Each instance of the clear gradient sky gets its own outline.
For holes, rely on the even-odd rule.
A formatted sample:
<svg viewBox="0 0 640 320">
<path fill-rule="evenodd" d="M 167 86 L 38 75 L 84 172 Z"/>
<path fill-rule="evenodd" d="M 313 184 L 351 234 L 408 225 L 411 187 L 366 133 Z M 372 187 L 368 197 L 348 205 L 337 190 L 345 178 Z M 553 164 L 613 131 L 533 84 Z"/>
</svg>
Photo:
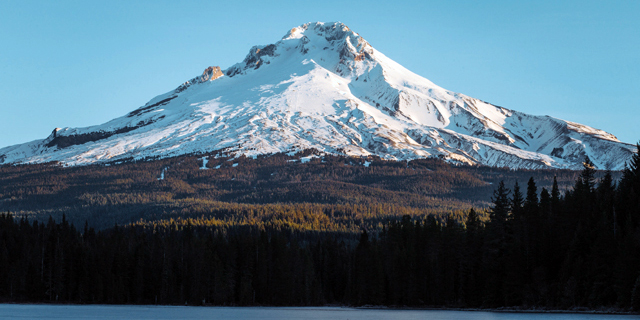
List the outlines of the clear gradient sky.
<svg viewBox="0 0 640 320">
<path fill-rule="evenodd" d="M 2 0 L 0 4 L 0 147 L 47 137 L 55 127 L 81 127 L 103 123 L 138 108 L 155 96 L 173 89 L 211 65 L 226 68 L 243 59 L 253 45 L 275 43 L 291 28 L 310 21 L 341 21 L 364 37 L 375 48 L 402 65 L 442 87 L 508 108 L 536 115 L 548 115 L 581 123 L 613 133 L 622 141 L 632 143 L 640 141 L 640 1 L 387 1 L 158 1 L 52 1 Z"/>
</svg>

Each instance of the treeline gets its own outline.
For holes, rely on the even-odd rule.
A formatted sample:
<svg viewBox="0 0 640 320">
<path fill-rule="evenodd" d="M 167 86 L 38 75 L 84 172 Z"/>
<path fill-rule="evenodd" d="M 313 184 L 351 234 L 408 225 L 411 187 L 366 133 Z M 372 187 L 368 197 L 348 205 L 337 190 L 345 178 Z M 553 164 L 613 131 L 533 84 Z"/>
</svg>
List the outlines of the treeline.
<svg viewBox="0 0 640 320">
<path fill-rule="evenodd" d="M 66 221 L 42 223 L 15 219 L 9 215 L 0 216 L 0 297 L 6 301 L 46 301 L 92 303 L 135 303 L 239 305 L 317 305 L 330 304 L 361 305 L 478 307 L 594 308 L 607 307 L 640 310 L 640 157 L 636 154 L 617 185 L 609 174 L 598 180 L 588 158 L 573 188 L 563 195 L 555 183 L 539 192 L 535 180 L 531 178 L 523 192 L 516 183 L 510 191 L 502 182 L 495 190 L 488 219 L 484 221 L 473 208 L 461 221 L 454 216 L 427 216 L 417 219 L 408 216 L 382 224 L 380 228 L 364 230 L 354 238 L 353 233 L 303 231 L 260 225 L 223 226 L 205 218 L 143 222 L 96 232 L 87 226 L 80 231 Z"/>
<path fill-rule="evenodd" d="M 482 246 L 469 254 L 481 255 L 483 263 L 481 270 L 487 273 L 481 278 L 484 283 L 482 305 L 548 306 L 559 307 L 583 306 L 587 307 L 610 306 L 640 310 L 640 156 L 636 153 L 623 172 L 620 181 L 616 185 L 609 171 L 600 179 L 596 179 L 595 167 L 588 157 L 584 160 L 584 167 L 573 188 L 562 196 L 555 183 L 550 191 L 543 187 L 539 194 L 534 179 L 529 180 L 524 193 L 517 184 L 509 191 L 502 182 L 495 191 L 489 221 L 484 228 L 478 228 L 482 241 Z M 473 237 L 475 222 L 469 218 L 467 237 Z"/>
<path fill-rule="evenodd" d="M 211 221 L 203 219 L 181 219 L 174 221 L 157 221 L 112 228 L 97 232 L 86 225 L 79 231 L 65 219 L 58 223 L 50 219 L 47 224 L 14 219 L 10 214 L 1 214 L 0 221 L 0 301 L 29 302 L 143 304 L 240 305 L 291 305 L 362 304 L 363 277 L 371 256 L 362 261 L 363 250 L 371 249 L 366 231 L 359 237 L 351 232 L 340 233 L 317 231 L 297 232 L 290 229 L 216 225 Z M 431 227 L 439 230 L 444 221 L 429 215 Z M 400 225 L 389 223 L 382 228 L 393 235 Z M 380 231 L 380 239 L 386 238 L 386 231 Z M 404 217 L 403 225 L 410 221 L 409 215 Z M 404 298 L 396 303 L 407 303 Z"/>
<path fill-rule="evenodd" d="M 438 159 L 422 159 L 411 161 L 385 161 L 378 158 L 357 158 L 326 155 L 314 155 L 311 150 L 296 155 L 278 154 L 259 157 L 255 159 L 207 156 L 206 170 L 201 169 L 205 163 L 202 156 L 183 156 L 159 160 L 73 167 L 61 167 L 54 164 L 14 165 L 0 166 L 0 212 L 12 211 L 16 216 L 26 216 L 46 223 L 50 215 L 59 222 L 63 213 L 72 224 L 81 225 L 87 220 L 92 227 L 99 229 L 109 228 L 117 223 L 122 225 L 141 219 L 193 218 L 202 216 L 220 218 L 217 213 L 230 211 L 243 212 L 247 206 L 309 204 L 318 204 L 339 211 L 341 206 L 375 207 L 381 205 L 407 209 L 397 209 L 392 215 L 408 214 L 420 218 L 411 212 L 417 210 L 431 214 L 488 207 L 493 187 L 501 180 L 514 181 L 534 176 L 540 185 L 550 187 L 553 176 L 557 176 L 560 190 L 568 189 L 576 177 L 576 172 L 568 170 L 514 170 L 483 167 L 455 166 Z M 378 218 L 382 221 L 391 218 L 381 214 Z"/>
</svg>

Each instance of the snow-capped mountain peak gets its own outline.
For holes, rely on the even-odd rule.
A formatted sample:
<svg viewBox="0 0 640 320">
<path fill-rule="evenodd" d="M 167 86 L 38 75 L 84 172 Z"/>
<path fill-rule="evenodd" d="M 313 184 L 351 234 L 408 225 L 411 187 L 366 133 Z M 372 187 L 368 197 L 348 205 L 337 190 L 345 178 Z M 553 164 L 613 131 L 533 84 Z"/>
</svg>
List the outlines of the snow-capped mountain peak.
<svg viewBox="0 0 640 320">
<path fill-rule="evenodd" d="M 83 128 L 58 128 L 46 139 L 0 149 L 0 163 L 20 163 L 58 161 L 71 165 L 110 161 L 127 158 L 165 157 L 188 153 L 203 153 L 223 149 L 230 153 L 252 155 L 308 149 L 357 156 L 377 155 L 384 158 L 399 160 L 435 156 L 455 162 L 524 168 L 579 168 L 585 155 L 589 155 L 599 168 L 620 169 L 635 150 L 633 146 L 619 142 L 613 135 L 587 126 L 546 116 L 535 116 L 496 106 L 440 87 L 406 69 L 373 48 L 366 40 L 343 24 L 315 22 L 292 28 L 282 39 L 272 44 L 252 47 L 242 61 L 224 70 L 213 66 L 169 92 L 154 98 L 145 105 L 123 116 L 101 125 Z"/>
<path fill-rule="evenodd" d="M 226 75 L 231 77 L 249 72 L 278 59 L 286 59 L 295 53 L 308 58 L 328 69 L 346 76 L 346 72 L 354 71 L 354 62 L 373 59 L 372 55 L 374 51 L 367 41 L 351 30 L 345 25 L 339 22 L 333 23 L 317 23 L 308 23 L 292 29 L 279 41 L 274 44 L 253 47 L 243 61 L 224 71 Z"/>
</svg>

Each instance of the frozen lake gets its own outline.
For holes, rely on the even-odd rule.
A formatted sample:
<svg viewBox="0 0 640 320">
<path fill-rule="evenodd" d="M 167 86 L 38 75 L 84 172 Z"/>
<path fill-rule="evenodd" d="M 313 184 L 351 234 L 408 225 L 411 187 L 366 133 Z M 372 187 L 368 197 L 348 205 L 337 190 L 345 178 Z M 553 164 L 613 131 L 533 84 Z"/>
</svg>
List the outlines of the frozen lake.
<svg viewBox="0 0 640 320">
<path fill-rule="evenodd" d="M 324 319 L 339 320 L 343 319 L 356 320 L 396 319 L 410 320 L 417 319 L 442 320 L 467 319 L 476 320 L 492 319 L 549 320 L 575 320 L 579 319 L 610 320 L 640 319 L 640 316 L 628 315 L 557 314 L 505 313 L 466 311 L 414 310 L 391 310 L 315 307 L 289 307 L 285 308 L 267 307 L 193 307 L 171 306 L 122 306 L 100 305 L 38 305 L 0 304 L 0 319 L 99 319 L 103 320 L 120 319 L 275 319 Z"/>
</svg>

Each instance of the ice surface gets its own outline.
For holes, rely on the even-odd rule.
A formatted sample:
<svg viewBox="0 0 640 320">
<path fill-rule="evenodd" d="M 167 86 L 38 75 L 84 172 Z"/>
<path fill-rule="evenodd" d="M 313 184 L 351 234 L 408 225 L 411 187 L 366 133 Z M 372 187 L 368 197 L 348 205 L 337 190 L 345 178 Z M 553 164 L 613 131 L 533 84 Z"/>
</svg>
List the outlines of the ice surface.
<svg viewBox="0 0 640 320">
<path fill-rule="evenodd" d="M 3 304 L 0 308 L 0 319 L 89 319 L 114 320 L 127 319 L 140 320 L 155 319 L 159 320 L 170 319 L 174 320 L 189 319 L 226 319 L 231 320 L 240 319 L 247 320 L 258 319 L 263 320 L 298 319 L 333 320 L 342 319 L 361 320 L 396 319 L 408 320 L 429 319 L 452 320 L 478 320 L 501 319 L 530 320 L 616 320 L 637 319 L 637 316 L 596 314 L 520 313 L 465 311 L 419 310 L 367 309 L 328 307 L 202 307 L 172 306 L 138 306 L 98 305 L 51 305 Z"/>
</svg>

